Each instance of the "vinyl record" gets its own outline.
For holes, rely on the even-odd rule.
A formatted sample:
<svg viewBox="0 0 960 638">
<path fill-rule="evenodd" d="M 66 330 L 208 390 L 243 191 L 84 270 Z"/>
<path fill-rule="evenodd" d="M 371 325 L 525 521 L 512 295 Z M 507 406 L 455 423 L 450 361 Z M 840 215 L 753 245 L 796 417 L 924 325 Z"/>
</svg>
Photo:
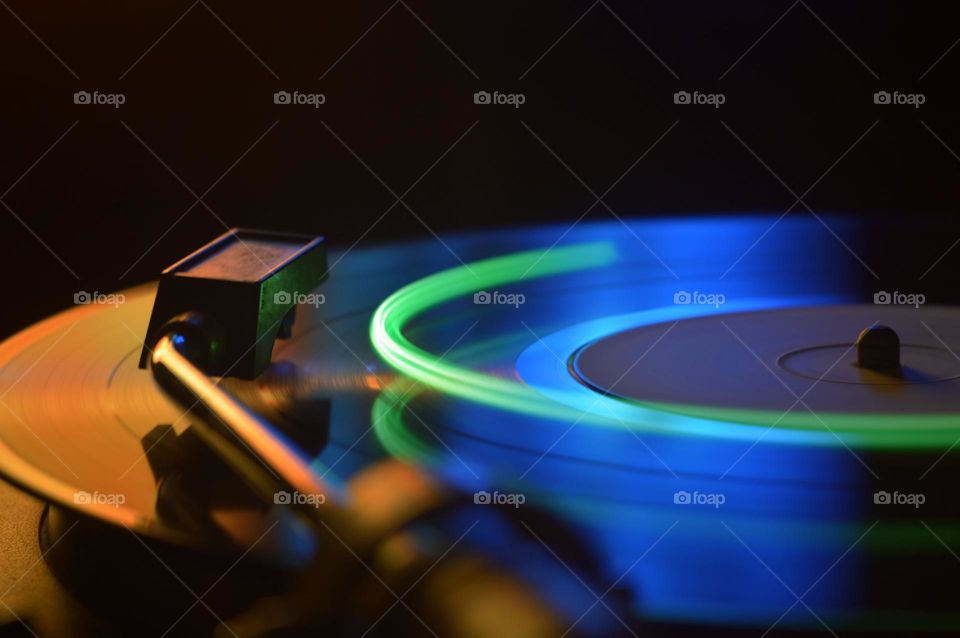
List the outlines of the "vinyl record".
<svg viewBox="0 0 960 638">
<path fill-rule="evenodd" d="M 270 369 L 256 381 L 222 380 L 238 397 L 315 448 L 316 472 L 338 485 L 377 459 L 391 456 L 417 463 L 473 497 L 477 507 L 545 508 L 582 534 L 642 625 L 912 631 L 960 627 L 955 586 L 929 578 L 960 537 L 950 486 L 956 464 L 948 453 L 960 436 L 960 310 L 898 298 L 878 305 L 846 246 L 836 243 L 812 260 L 803 251 L 824 229 L 812 220 L 723 217 L 488 231 L 331 253 L 329 281 L 305 297 L 298 309 L 292 338 L 276 344 Z M 189 431 L 189 419 L 137 364 L 156 287 L 147 285 L 114 294 L 113 303 L 81 305 L 42 322 L 0 344 L 0 469 L 6 477 L 56 505 L 185 546 L 239 551 L 279 520 L 286 531 L 256 550 L 263 562 L 302 565 L 314 551 L 311 538 L 276 507 L 267 512 L 217 491 L 167 494 L 169 475 L 195 463 L 176 442 Z M 883 324 L 899 335 L 897 370 L 858 365 L 857 336 Z M 200 514 L 173 507 L 182 500 L 203 504 Z M 830 227 L 842 235 L 850 224 L 836 218 Z"/>
</svg>

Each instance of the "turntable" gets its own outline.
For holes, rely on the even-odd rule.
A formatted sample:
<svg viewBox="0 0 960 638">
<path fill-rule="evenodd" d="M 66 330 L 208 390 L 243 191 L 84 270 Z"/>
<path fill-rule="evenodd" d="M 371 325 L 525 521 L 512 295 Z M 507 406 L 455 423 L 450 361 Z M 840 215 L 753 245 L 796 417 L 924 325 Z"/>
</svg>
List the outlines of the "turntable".
<svg viewBox="0 0 960 638">
<path fill-rule="evenodd" d="M 864 286 L 844 244 L 809 256 L 824 227 L 809 220 L 786 218 L 766 235 L 772 219 L 754 216 L 632 222 L 502 230 L 328 252 L 322 238 L 235 229 L 177 263 L 153 283 L 95 298 L 34 325 L 0 344 L 0 471 L 13 487 L 3 491 L 7 523 L 1 602 L 10 635 L 307 636 L 605 636 L 956 635 L 960 627 L 954 571 L 960 544 L 954 447 L 960 439 L 960 310 L 921 295 Z M 850 220 L 830 220 L 841 235 Z"/>
</svg>

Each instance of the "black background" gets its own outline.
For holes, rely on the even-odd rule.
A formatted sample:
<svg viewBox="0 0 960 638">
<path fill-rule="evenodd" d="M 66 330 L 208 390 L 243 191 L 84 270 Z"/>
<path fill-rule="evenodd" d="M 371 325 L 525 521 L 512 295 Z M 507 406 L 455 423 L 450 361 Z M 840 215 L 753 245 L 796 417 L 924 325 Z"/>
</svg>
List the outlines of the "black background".
<svg viewBox="0 0 960 638">
<path fill-rule="evenodd" d="M 323 233 L 337 246 L 506 224 L 590 219 L 634 216 L 748 211 L 784 213 L 798 197 L 817 213 L 845 211 L 863 218 L 865 237 L 843 239 L 865 245 L 866 252 L 904 260 L 912 281 L 957 240 L 960 173 L 957 82 L 960 59 L 960 20 L 952 2 L 693 2 L 559 1 L 264 3 L 166 1 L 37 3 L 6 0 L 0 12 L 0 70 L 4 79 L 0 165 L 0 231 L 7 305 L 0 328 L 5 333 L 70 304 L 76 290 L 108 291 L 153 278 L 166 265 L 233 225 Z M 523 92 L 527 102 L 521 108 L 473 104 L 474 91 Z M 124 93 L 127 102 L 120 108 L 72 103 L 75 90 Z M 675 90 L 724 93 L 722 108 L 673 104 Z M 273 104 L 275 90 L 325 94 L 321 108 Z M 921 108 L 873 104 L 877 90 L 925 94 Z M 951 282 L 960 248 L 947 254 L 927 281 Z M 901 264 L 882 273 L 896 281 Z M 872 225 L 894 230 L 871 236 Z M 810 215 L 802 203 L 790 215 Z"/>
</svg>

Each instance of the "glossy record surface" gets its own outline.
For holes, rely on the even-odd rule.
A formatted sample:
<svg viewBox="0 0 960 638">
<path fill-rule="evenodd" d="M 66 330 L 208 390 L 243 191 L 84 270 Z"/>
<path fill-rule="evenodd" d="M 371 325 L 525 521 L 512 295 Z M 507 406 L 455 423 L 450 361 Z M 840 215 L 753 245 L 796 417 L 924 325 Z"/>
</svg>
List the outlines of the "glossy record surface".
<svg viewBox="0 0 960 638">
<path fill-rule="evenodd" d="M 724 293 L 731 309 L 753 310 L 835 302 L 870 302 L 857 280 L 853 258 L 817 224 L 790 217 L 738 262 L 772 220 L 757 217 L 672 220 L 580 225 L 541 260 L 556 270 L 532 277 L 515 263 L 495 278 L 427 299 L 402 322 L 402 336 L 430 358 L 415 363 L 448 378 L 448 387 L 432 385 L 429 376 L 409 377 L 384 364 L 368 338 L 373 312 L 389 295 L 419 279 L 450 269 L 469 274 L 469 264 L 492 256 L 549 249 L 567 228 L 561 226 L 458 235 L 436 241 L 412 242 L 330 254 L 331 278 L 321 289 L 324 303 L 299 308 L 292 340 L 276 344 L 271 370 L 255 383 L 228 382 L 229 387 L 252 405 L 272 414 L 291 414 L 305 401 L 330 400 L 330 442 L 314 462 L 319 473 L 338 483 L 386 453 L 424 465 L 465 490 L 524 494 L 528 504 L 557 512 L 586 537 L 613 580 L 627 590 L 638 618 L 657 621 L 762 626 L 819 626 L 818 615 L 832 626 L 892 625 L 891 609 L 903 608 L 896 622 L 940 626 L 953 621 L 950 590 L 915 585 L 915 595 L 897 588 L 893 570 L 908 547 L 912 568 L 919 573 L 944 558 L 944 547 L 905 510 L 882 510 L 872 503 L 876 489 L 926 473 L 925 521 L 945 543 L 959 542 L 952 501 L 940 493 L 953 462 L 933 463 L 948 446 L 938 441 L 917 452 L 904 453 L 895 441 L 881 450 L 817 433 L 825 443 L 776 435 L 792 428 L 718 418 L 708 410 L 691 417 L 648 408 L 640 415 L 607 410 L 607 398 L 551 366 L 566 367 L 566 356 L 531 358 L 531 351 L 560 345 L 557 335 L 612 318 L 655 312 L 661 327 L 708 310 L 673 305 L 678 291 Z M 181 432 L 188 424 L 135 362 L 154 292 L 147 286 L 128 291 L 119 307 L 77 307 L 43 322 L 0 345 L 0 395 L 8 408 L 0 413 L 1 468 L 8 477 L 49 499 L 128 526 L 140 532 L 184 539 L 185 532 L 156 515 L 157 484 L 140 439 L 159 423 L 172 423 Z M 549 414 L 475 393 L 485 387 L 454 376 L 459 368 L 481 376 L 492 388 L 511 387 L 554 411 Z M 227 509 L 214 515 L 240 547 L 267 524 Z M 264 552 L 309 554 L 309 543 L 291 533 Z M 124 495 L 123 505 L 75 503 L 77 490 Z M 681 495 L 723 495 L 722 506 L 684 505 Z M 804 242 L 827 245 L 816 261 L 805 259 Z M 592 329 L 561 344 L 581 347 L 599 335 Z M 805 598 L 815 617 L 791 595 L 813 586 Z M 477 291 L 507 303 L 481 303 Z"/>
</svg>

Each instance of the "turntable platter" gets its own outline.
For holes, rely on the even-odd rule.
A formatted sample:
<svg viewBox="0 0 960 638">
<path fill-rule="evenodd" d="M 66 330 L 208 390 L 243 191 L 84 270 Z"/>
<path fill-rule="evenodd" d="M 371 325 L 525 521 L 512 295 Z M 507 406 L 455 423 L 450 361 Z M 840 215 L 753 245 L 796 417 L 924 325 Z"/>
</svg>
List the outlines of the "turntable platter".
<svg viewBox="0 0 960 638">
<path fill-rule="evenodd" d="M 876 306 L 868 305 L 795 308 L 751 313 L 726 313 L 679 321 L 661 347 L 650 348 L 669 325 L 657 324 L 615 334 L 594 341 L 578 351 L 569 365 L 582 382 L 598 390 L 639 402 L 681 404 L 785 412 L 816 382 L 803 402 L 818 413 L 960 413 L 960 361 L 946 344 L 960 342 L 960 311 L 951 307 Z M 857 366 L 855 338 L 862 329 L 877 324 L 895 326 L 901 341 L 902 365 L 894 371 L 879 372 Z M 640 365 L 631 367 L 637 356 L 650 349 Z"/>
<path fill-rule="evenodd" d="M 851 259 L 844 247 L 811 262 L 791 257 L 819 227 L 788 217 L 739 263 L 738 258 L 770 224 L 763 217 L 644 221 L 627 233 L 619 223 L 468 233 L 436 242 L 408 242 L 330 254 L 331 277 L 297 313 L 291 340 L 276 342 L 270 369 L 256 381 L 222 380 L 229 390 L 270 419 L 288 419 L 308 402 L 329 402 L 329 419 L 299 425 L 308 429 L 329 428 L 329 440 L 312 461 L 317 472 L 338 486 L 374 461 L 389 456 L 411 461 L 468 494 L 482 495 L 490 487 L 556 514 L 584 535 L 643 622 L 810 629 L 821 625 L 791 594 L 815 585 L 805 600 L 832 628 L 890 627 L 893 608 L 900 627 L 960 627 L 954 604 L 957 588 L 922 579 L 943 560 L 943 543 L 960 542 L 951 476 L 958 464 L 948 452 L 960 435 L 958 412 L 960 325 L 955 307 L 875 307 L 856 276 L 837 277 Z M 136 364 L 156 290 L 152 283 L 123 292 L 117 305 L 85 305 L 64 311 L 0 344 L 0 469 L 4 476 L 58 506 L 176 544 L 214 546 L 222 539 L 198 534 L 165 514 L 151 434 L 168 423 L 173 439 L 187 431 L 190 421 Z M 851 346 L 859 330 L 878 321 L 895 326 L 903 345 L 901 375 L 876 375 L 854 366 Z M 251 522 L 250 510 L 232 503 L 209 513 L 235 551 L 282 517 L 276 510 Z M 304 557 L 313 551 L 293 534 L 257 548 L 265 561 Z M 923 493 L 922 515 L 875 501 L 877 493 Z M 675 303 L 675 295 L 695 289 L 730 300 L 718 306 Z M 634 233 L 658 247 L 656 255 L 638 249 Z M 770 573 L 784 574 L 789 588 L 778 587 Z M 717 278 L 736 262 L 735 276 Z"/>
</svg>

